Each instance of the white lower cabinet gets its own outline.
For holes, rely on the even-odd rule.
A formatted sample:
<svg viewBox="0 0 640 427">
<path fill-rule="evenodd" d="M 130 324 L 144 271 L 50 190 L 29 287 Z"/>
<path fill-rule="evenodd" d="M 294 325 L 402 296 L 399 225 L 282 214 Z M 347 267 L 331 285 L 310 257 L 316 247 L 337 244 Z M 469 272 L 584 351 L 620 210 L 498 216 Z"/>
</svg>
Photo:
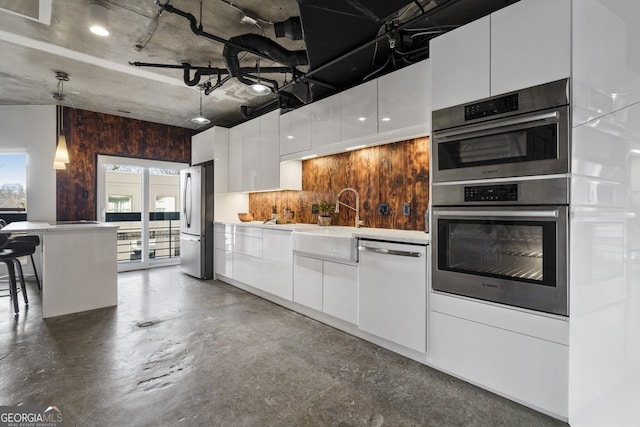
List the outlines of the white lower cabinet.
<svg viewBox="0 0 640 427">
<path fill-rule="evenodd" d="M 431 308 L 429 314 L 429 353 L 432 366 L 505 396 L 552 415 L 567 419 L 568 413 L 569 322 L 565 320 L 452 296 L 435 293 L 431 296 Z"/>
<path fill-rule="evenodd" d="M 271 294 L 290 301 L 293 301 L 293 257 L 291 235 L 291 231 L 275 230 L 263 230 L 262 265 L 262 290 Z"/>
<path fill-rule="evenodd" d="M 297 303 L 314 309 L 318 311 L 322 311 L 322 297 L 323 292 L 322 288 L 323 282 L 323 260 L 302 256 L 294 255 L 294 290 L 293 301 Z"/>
<path fill-rule="evenodd" d="M 323 261 L 323 312 L 330 315 L 353 324 L 357 324 L 358 320 L 358 266 L 344 264 L 328 261 Z"/>
<path fill-rule="evenodd" d="M 234 247 L 233 274 L 234 279 L 246 284 L 257 288 L 261 288 L 262 280 L 261 270 L 260 266 L 262 262 L 262 229 L 253 227 L 236 227 Z"/>
<path fill-rule="evenodd" d="M 216 275 L 220 275 L 232 278 L 233 276 L 233 226 L 221 224 L 216 224 L 214 231 L 214 242 L 215 246 L 214 257 L 214 271 Z"/>
<path fill-rule="evenodd" d="M 294 302 L 301 304 L 350 323 L 357 324 L 358 302 L 358 265 L 345 264 L 298 255 L 294 255 Z"/>
</svg>

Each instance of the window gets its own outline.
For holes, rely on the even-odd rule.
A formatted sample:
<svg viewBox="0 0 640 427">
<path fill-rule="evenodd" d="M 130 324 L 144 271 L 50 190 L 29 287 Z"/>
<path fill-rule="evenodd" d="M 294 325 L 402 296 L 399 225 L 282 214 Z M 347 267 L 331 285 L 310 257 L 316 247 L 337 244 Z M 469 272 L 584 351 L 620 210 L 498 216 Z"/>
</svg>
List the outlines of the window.
<svg viewBox="0 0 640 427">
<path fill-rule="evenodd" d="M 132 196 L 128 195 L 108 195 L 108 203 L 107 212 L 113 212 L 117 213 L 130 212 L 132 211 Z"/>
<path fill-rule="evenodd" d="M 24 213 L 27 209 L 27 198 L 26 194 L 27 190 L 27 154 L 0 154 L 0 212 L 7 212 Z"/>
<path fill-rule="evenodd" d="M 176 197 L 172 196 L 156 196 L 155 203 L 155 212 L 176 212 Z"/>
</svg>

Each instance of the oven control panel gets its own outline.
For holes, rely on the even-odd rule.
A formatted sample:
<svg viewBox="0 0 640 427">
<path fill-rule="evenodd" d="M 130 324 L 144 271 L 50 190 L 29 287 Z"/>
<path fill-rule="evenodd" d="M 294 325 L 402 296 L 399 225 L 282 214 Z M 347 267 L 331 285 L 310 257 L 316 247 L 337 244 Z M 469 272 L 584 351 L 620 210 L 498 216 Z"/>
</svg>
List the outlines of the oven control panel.
<svg viewBox="0 0 640 427">
<path fill-rule="evenodd" d="M 518 184 L 503 184 L 501 185 L 464 186 L 464 202 L 512 202 L 518 200 Z"/>
<path fill-rule="evenodd" d="M 482 101 L 464 106 L 464 120 L 467 121 L 509 112 L 517 111 L 519 106 L 518 97 L 518 93 L 513 94 Z"/>
</svg>

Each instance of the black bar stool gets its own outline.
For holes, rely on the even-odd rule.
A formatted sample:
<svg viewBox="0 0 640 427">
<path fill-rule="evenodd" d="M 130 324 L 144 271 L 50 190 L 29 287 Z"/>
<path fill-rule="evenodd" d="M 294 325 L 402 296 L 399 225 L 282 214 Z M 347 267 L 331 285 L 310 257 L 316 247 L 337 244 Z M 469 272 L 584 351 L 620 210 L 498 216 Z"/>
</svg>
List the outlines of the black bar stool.
<svg viewBox="0 0 640 427">
<path fill-rule="evenodd" d="M 36 247 L 40 245 L 40 240 L 39 236 L 35 235 L 20 235 L 11 237 L 10 242 L 21 241 L 25 241 L 32 242 Z M 38 289 L 40 290 L 42 289 L 33 255 L 32 253 L 30 256 L 31 263 L 36 281 Z M 0 219 L 0 229 L 8 224 L 2 219 Z"/>
<path fill-rule="evenodd" d="M 18 258 L 25 256 L 32 255 L 35 251 L 35 245 L 31 242 L 26 241 L 20 242 L 11 242 L 9 234 L 4 233 L 0 233 L 0 262 L 4 262 L 7 267 L 9 279 L 9 296 L 13 302 L 14 312 L 17 316 L 19 312 L 17 297 L 18 289 L 17 290 L 16 269 L 19 274 L 21 286 L 20 291 L 22 292 L 25 305 L 28 305 L 28 300 L 23 273 L 20 262 Z"/>
</svg>

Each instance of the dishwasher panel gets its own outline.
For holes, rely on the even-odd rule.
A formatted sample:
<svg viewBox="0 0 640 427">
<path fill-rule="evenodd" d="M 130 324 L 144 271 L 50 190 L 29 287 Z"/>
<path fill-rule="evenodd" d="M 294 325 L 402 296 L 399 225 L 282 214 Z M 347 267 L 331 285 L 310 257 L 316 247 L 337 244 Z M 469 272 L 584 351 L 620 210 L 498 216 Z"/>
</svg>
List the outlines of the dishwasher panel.
<svg viewBox="0 0 640 427">
<path fill-rule="evenodd" d="M 359 329 L 419 352 L 426 352 L 427 270 L 427 261 L 426 246 L 421 245 L 403 244 L 359 239 Z"/>
</svg>

